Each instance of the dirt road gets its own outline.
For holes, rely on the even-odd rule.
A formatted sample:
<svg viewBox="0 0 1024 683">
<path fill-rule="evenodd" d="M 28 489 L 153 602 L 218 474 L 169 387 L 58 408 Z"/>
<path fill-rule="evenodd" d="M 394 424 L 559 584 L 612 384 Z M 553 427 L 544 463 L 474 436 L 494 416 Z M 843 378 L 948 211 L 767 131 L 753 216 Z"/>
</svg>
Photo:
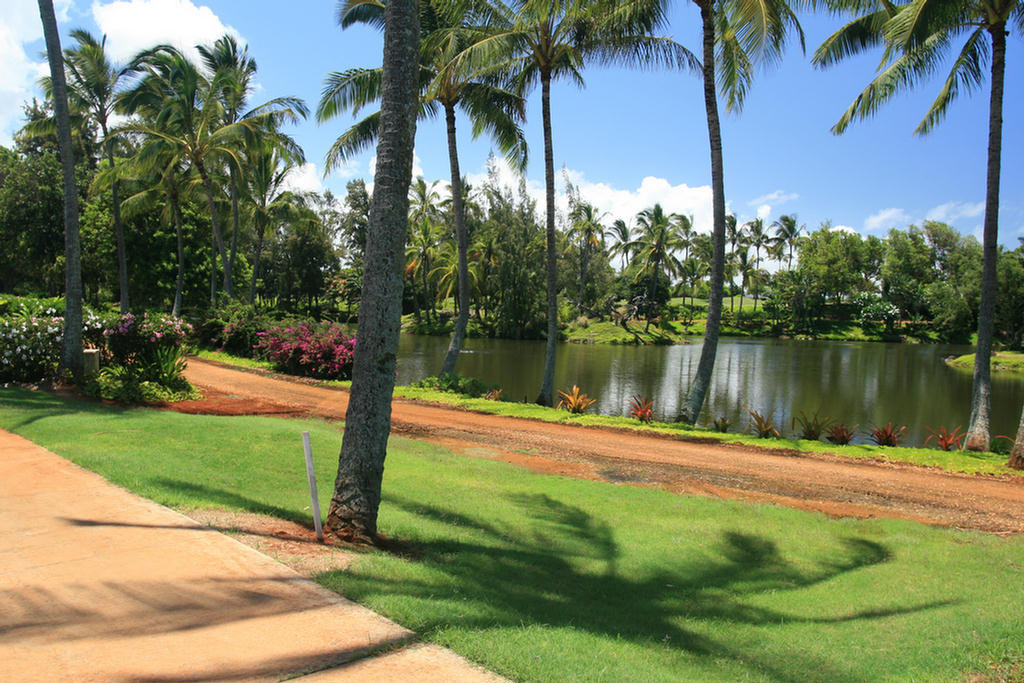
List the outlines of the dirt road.
<svg viewBox="0 0 1024 683">
<path fill-rule="evenodd" d="M 603 428 L 556 424 L 483 414 L 423 402 L 396 400 L 391 411 L 394 431 L 438 443 L 468 456 L 484 457 L 518 464 L 539 472 L 656 487 L 680 493 L 772 503 L 839 516 L 900 518 L 947 526 L 1006 533 L 1024 533 L 1024 479 L 961 475 L 916 466 L 845 459 L 826 455 L 774 452 L 745 446 L 701 443 Z M 205 392 L 204 400 L 175 405 L 180 411 L 222 414 L 311 415 L 344 420 L 348 397 L 347 391 L 260 373 L 237 370 L 192 357 L 185 376 Z"/>
</svg>

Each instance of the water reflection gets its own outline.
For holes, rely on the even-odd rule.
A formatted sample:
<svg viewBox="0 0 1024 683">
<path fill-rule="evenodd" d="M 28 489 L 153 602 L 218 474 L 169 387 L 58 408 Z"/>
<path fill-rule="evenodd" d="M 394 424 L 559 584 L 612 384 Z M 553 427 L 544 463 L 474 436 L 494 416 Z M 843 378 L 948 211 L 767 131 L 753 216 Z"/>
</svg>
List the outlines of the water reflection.
<svg viewBox="0 0 1024 683">
<path fill-rule="evenodd" d="M 720 343 L 708 403 L 701 422 L 724 415 L 740 428 L 749 422 L 742 405 L 769 415 L 789 433 L 791 417 L 801 411 L 811 414 L 817 411 L 860 427 L 890 422 L 909 425 L 908 444 L 920 445 L 928 435 L 923 425 L 954 427 L 968 423 L 972 374 L 945 366 L 943 357 L 971 352 L 969 346 L 758 340 L 724 340 Z M 564 344 L 560 346 L 555 387 L 568 388 L 575 383 L 598 401 L 594 406 L 600 414 L 626 415 L 633 394 L 653 398 L 656 419 L 673 420 L 679 410 L 681 398 L 696 370 L 701 345 L 656 347 Z M 544 342 L 472 339 L 459 359 L 458 372 L 503 386 L 505 398 L 523 401 L 535 400 L 543 370 Z M 406 384 L 437 372 L 448 344 L 447 338 L 401 336 L 398 382 Z M 1024 377 L 995 376 L 993 390 L 993 426 L 995 434 L 1014 434 L 1024 396 Z"/>
</svg>

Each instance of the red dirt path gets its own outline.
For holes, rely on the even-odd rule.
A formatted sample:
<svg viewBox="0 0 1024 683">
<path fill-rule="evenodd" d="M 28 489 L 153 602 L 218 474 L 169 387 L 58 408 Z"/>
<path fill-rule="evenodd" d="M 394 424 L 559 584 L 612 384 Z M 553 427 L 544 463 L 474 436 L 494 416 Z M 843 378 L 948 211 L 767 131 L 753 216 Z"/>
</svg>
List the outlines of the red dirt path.
<svg viewBox="0 0 1024 683">
<path fill-rule="evenodd" d="M 826 455 L 773 451 L 746 446 L 696 442 L 606 428 L 558 424 L 483 414 L 431 403 L 397 399 L 391 411 L 394 432 L 437 443 L 463 455 L 507 461 L 539 472 L 666 489 L 678 493 L 770 503 L 837 516 L 901 518 L 939 525 L 1001 533 L 1024 533 L 1024 478 L 953 474 L 932 468 L 872 461 L 859 461 Z M 233 415 L 315 416 L 344 420 L 348 391 L 258 371 L 241 370 L 191 357 L 185 377 L 204 391 L 205 399 L 170 406 L 182 412 Z"/>
</svg>

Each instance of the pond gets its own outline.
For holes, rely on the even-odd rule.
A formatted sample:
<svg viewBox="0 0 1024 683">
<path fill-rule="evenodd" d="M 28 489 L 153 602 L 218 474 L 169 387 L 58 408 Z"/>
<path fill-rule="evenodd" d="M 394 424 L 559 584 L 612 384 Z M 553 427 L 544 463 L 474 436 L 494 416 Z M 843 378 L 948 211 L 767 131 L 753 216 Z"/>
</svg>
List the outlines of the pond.
<svg viewBox="0 0 1024 683">
<path fill-rule="evenodd" d="M 720 342 L 708 402 L 700 423 L 722 415 L 732 419 L 732 431 L 742 431 L 749 421 L 743 406 L 770 416 L 788 437 L 793 416 L 803 411 L 809 415 L 817 412 L 862 428 L 891 422 L 909 426 L 906 445 L 922 445 L 928 434 L 923 425 L 967 428 L 972 382 L 971 371 L 948 367 L 943 358 L 972 352 L 969 346 L 838 342 L 816 342 L 769 339 L 725 339 Z M 569 389 L 574 383 L 598 402 L 590 410 L 607 415 L 628 415 L 631 396 L 638 394 L 654 400 L 655 419 L 673 421 L 699 360 L 701 344 L 672 346 L 634 346 L 559 344 L 555 389 Z M 529 402 L 536 398 L 543 372 L 544 342 L 470 338 L 458 362 L 457 372 L 503 387 L 504 399 Z M 437 373 L 448 343 L 448 338 L 402 335 L 398 363 L 398 383 L 406 384 Z M 1024 399 L 1024 376 L 993 375 L 993 434 L 1015 435 Z M 855 442 L 868 441 L 862 434 Z"/>
</svg>

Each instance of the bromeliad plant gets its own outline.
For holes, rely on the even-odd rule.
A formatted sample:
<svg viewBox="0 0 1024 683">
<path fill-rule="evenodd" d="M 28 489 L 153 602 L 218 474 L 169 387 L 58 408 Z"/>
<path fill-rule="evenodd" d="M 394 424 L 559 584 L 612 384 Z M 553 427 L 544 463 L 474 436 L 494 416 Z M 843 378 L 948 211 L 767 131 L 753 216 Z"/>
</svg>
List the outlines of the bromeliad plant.
<svg viewBox="0 0 1024 683">
<path fill-rule="evenodd" d="M 646 399 L 639 395 L 635 395 L 632 399 L 630 416 L 638 420 L 643 423 L 651 423 L 653 416 L 653 400 Z"/>
<path fill-rule="evenodd" d="M 559 393 L 562 397 L 557 406 L 557 409 L 564 409 L 574 414 L 582 414 L 597 401 L 581 391 L 577 385 L 573 385 L 571 392 L 568 392 L 560 390 Z"/>
<path fill-rule="evenodd" d="M 846 445 L 850 443 L 855 435 L 859 425 L 848 426 L 844 421 L 830 425 L 826 430 L 826 439 L 830 442 L 839 445 Z"/>
<path fill-rule="evenodd" d="M 807 440 L 818 441 L 824 433 L 833 422 L 832 418 L 828 416 L 822 418 L 817 411 L 811 416 L 807 416 L 802 410 L 797 417 L 792 418 L 792 428 L 797 429 L 799 426 L 798 433 L 801 439 Z"/>
<path fill-rule="evenodd" d="M 944 426 L 940 426 L 937 430 L 925 425 L 925 429 L 931 434 L 925 441 L 925 446 L 934 439 L 938 448 L 944 451 L 951 451 L 955 446 L 958 450 L 962 449 L 962 441 L 965 435 L 961 431 L 962 427 L 958 426 L 952 431 L 947 431 Z"/>
<path fill-rule="evenodd" d="M 894 447 L 898 446 L 904 438 L 905 433 L 908 428 L 907 426 L 895 427 L 891 421 L 883 427 L 871 426 L 868 431 L 869 437 L 876 445 Z"/>
<path fill-rule="evenodd" d="M 751 417 L 751 421 L 747 427 L 747 431 L 752 431 L 756 437 L 768 439 L 772 438 L 778 439 L 783 437 L 772 421 L 766 416 L 756 411 L 753 411 L 746 406 L 743 406 Z"/>
<path fill-rule="evenodd" d="M 716 431 L 722 433 L 726 433 L 731 425 L 731 419 L 725 416 L 721 416 L 714 419 L 710 426 Z"/>
</svg>

